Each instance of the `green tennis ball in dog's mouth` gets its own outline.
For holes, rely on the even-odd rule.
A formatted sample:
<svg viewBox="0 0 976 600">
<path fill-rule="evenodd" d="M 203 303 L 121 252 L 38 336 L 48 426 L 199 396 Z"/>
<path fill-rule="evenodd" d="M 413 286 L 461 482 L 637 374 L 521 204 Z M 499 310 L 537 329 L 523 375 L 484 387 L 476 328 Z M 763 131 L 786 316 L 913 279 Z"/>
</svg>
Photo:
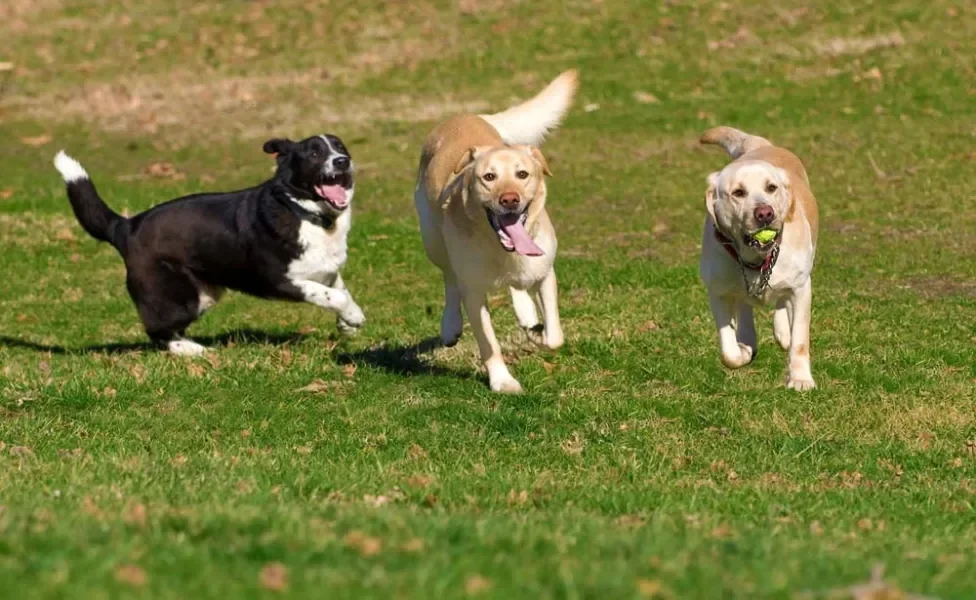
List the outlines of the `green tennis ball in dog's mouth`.
<svg viewBox="0 0 976 600">
<path fill-rule="evenodd" d="M 770 242 L 776 238 L 777 234 L 776 230 L 770 229 L 764 229 L 757 232 L 752 236 L 754 240 L 764 245 Z"/>
</svg>

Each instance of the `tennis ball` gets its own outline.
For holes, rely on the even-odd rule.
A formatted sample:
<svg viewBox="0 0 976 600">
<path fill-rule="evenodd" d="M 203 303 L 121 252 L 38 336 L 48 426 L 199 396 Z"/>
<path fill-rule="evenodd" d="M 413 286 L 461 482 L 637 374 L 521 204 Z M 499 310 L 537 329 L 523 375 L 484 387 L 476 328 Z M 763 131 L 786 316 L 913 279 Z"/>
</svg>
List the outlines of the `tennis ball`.
<svg viewBox="0 0 976 600">
<path fill-rule="evenodd" d="M 777 232 L 772 229 L 764 229 L 757 232 L 753 235 L 753 239 L 757 241 L 762 244 L 766 244 L 773 240 L 777 236 Z"/>
</svg>

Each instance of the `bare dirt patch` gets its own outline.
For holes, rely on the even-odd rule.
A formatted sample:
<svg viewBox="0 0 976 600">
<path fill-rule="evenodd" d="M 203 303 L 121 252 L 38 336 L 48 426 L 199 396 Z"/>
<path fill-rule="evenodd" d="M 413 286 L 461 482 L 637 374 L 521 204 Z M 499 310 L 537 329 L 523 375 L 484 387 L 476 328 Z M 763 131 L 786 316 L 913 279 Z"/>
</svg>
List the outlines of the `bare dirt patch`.
<svg viewBox="0 0 976 600">
<path fill-rule="evenodd" d="M 914 278 L 901 284 L 900 286 L 911 290 L 928 299 L 955 297 L 976 298 L 976 281 L 945 276 L 934 276 L 930 277 Z"/>
<path fill-rule="evenodd" d="M 521 4 L 522 0 L 459 0 L 458 4 L 458 8 L 461 14 L 466 15 L 473 15 L 485 13 L 497 12 L 502 10 L 509 9 Z"/>
<path fill-rule="evenodd" d="M 812 45 L 817 55 L 834 57 L 854 55 L 862 55 L 875 50 L 902 46 L 906 44 L 906 40 L 900 32 L 896 31 L 873 36 L 838 37 L 813 41 Z"/>
<path fill-rule="evenodd" d="M 31 99 L 14 97 L 4 103 L 35 119 L 58 122 L 82 121 L 107 131 L 157 133 L 177 128 L 182 135 L 196 138 L 214 136 L 226 137 L 229 132 L 245 138 L 262 136 L 272 132 L 290 131 L 306 123 L 369 123 L 379 121 L 424 122 L 459 112 L 478 112 L 488 108 L 487 102 L 477 100 L 462 100 L 449 97 L 421 98 L 404 95 L 383 98 L 331 96 L 318 90 L 323 89 L 321 73 L 307 71 L 272 75 L 202 79 L 196 73 L 180 72 L 159 76 L 137 76 L 106 83 L 91 83 L 67 93 L 50 94 Z"/>
<path fill-rule="evenodd" d="M 926 397 L 916 406 L 906 409 L 892 409 L 885 421 L 886 428 L 890 435 L 909 443 L 927 447 L 933 438 L 933 431 L 969 431 L 976 422 L 976 417 L 971 410 L 961 405 L 935 401 L 930 397 Z M 952 394 L 947 388 L 947 394 Z M 960 389 L 959 394 L 965 394 Z"/>
<path fill-rule="evenodd" d="M 0 6 L 0 21 L 9 22 L 10 20 L 23 18 L 33 16 L 43 12 L 53 10 L 59 8 L 62 4 L 62 0 L 5 0 Z"/>
<path fill-rule="evenodd" d="M 76 220 L 72 217 L 60 215 L 39 215 L 35 213 L 28 212 L 17 214 L 0 214 L 0 238 L 4 239 L 8 244 L 25 248 L 32 248 L 54 244 L 69 244 L 77 241 L 79 228 Z"/>
<path fill-rule="evenodd" d="M 50 59 L 44 85 L 32 81 L 8 89 L 0 98 L 0 110 L 10 117 L 65 123 L 87 123 L 105 131 L 159 134 L 168 141 L 190 140 L 198 143 L 216 137 L 240 136 L 248 137 L 320 123 L 431 120 L 456 111 L 481 109 L 484 104 L 437 97 L 376 96 L 355 90 L 363 80 L 392 72 L 415 71 L 423 62 L 451 55 L 459 46 L 456 33 L 434 36 L 430 25 L 418 28 L 411 26 L 434 9 L 424 4 L 406 11 L 392 9 L 342 33 L 343 39 L 356 39 L 353 49 L 336 49 L 324 41 L 336 34 L 317 20 L 294 34 L 304 52 L 330 55 L 333 59 L 311 67 L 287 70 L 240 68 L 267 51 L 267 39 L 279 30 L 233 33 L 203 22 L 196 36 L 183 41 L 176 69 L 169 65 L 174 45 L 164 38 L 148 50 L 125 38 L 123 45 L 98 57 L 98 65 L 69 58 L 56 64 Z M 59 74 L 81 70 L 93 75 L 80 83 L 68 76 L 61 84 Z M 218 66 L 197 64 L 195 56 L 212 55 Z M 250 12 L 228 17 L 248 21 Z M 25 47 L 36 40 L 24 39 Z"/>
</svg>

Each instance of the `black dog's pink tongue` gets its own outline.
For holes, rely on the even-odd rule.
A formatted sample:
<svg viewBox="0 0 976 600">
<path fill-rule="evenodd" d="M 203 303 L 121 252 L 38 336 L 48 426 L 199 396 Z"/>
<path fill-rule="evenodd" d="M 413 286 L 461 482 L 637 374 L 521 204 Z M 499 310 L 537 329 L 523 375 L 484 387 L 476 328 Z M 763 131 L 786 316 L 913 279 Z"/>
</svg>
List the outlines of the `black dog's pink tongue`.
<svg viewBox="0 0 976 600">
<path fill-rule="evenodd" d="M 508 235 L 517 253 L 527 256 L 542 256 L 544 252 L 532 239 L 525 229 L 521 221 L 521 215 L 515 214 L 507 214 L 499 217 L 499 222 L 503 231 Z"/>
<path fill-rule="evenodd" d="M 316 185 L 314 188 L 317 194 L 321 197 L 329 200 L 338 208 L 343 208 L 348 204 L 347 195 L 347 190 L 340 185 Z"/>
</svg>

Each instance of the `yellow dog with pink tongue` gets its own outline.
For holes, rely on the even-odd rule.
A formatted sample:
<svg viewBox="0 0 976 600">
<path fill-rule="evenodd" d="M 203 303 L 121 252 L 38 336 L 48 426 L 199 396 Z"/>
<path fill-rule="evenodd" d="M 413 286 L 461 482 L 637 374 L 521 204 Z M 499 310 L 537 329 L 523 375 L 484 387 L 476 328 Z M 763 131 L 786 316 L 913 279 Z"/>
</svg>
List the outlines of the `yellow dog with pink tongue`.
<svg viewBox="0 0 976 600">
<path fill-rule="evenodd" d="M 494 392 L 520 393 L 523 389 L 507 368 L 488 313 L 487 293 L 509 287 L 518 322 L 534 342 L 552 349 L 562 346 L 564 339 L 558 315 L 556 276 L 553 267 L 557 245 L 556 235 L 546 210 L 546 176 L 552 176 L 544 156 L 537 146 L 548 132 L 560 123 L 570 107 L 578 86 L 577 72 L 568 70 L 550 83 L 542 92 L 524 103 L 492 115 L 465 114 L 452 117 L 435 128 L 426 139 L 421 156 L 415 193 L 415 203 L 427 257 L 444 273 L 445 304 L 440 331 L 441 342 L 450 347 L 458 341 L 463 329 L 462 304 L 467 314 Z M 540 324 L 538 314 L 539 308 L 544 318 Z"/>
</svg>

